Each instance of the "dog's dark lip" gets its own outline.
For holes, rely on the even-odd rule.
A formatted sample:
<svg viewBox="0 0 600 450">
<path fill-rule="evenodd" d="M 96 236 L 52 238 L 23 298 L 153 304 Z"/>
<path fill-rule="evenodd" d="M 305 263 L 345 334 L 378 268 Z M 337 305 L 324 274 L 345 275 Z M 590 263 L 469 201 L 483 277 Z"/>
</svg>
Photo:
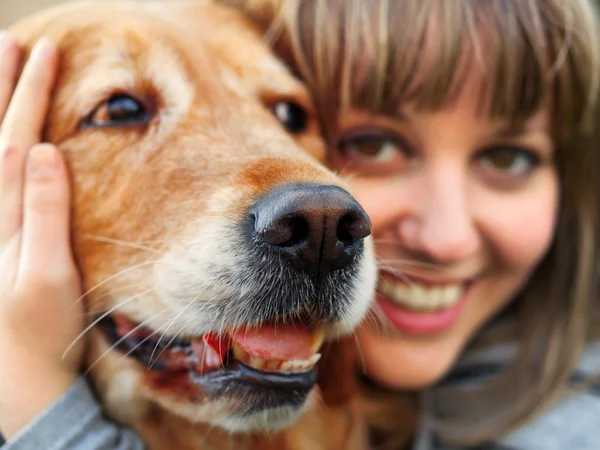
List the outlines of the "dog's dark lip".
<svg viewBox="0 0 600 450">
<path fill-rule="evenodd" d="M 226 395 L 228 391 L 233 389 L 240 390 L 240 389 L 257 391 L 266 390 L 278 392 L 284 396 L 291 392 L 297 395 L 303 393 L 307 394 L 316 383 L 317 377 L 316 369 L 312 369 L 307 371 L 288 374 L 260 371 L 238 361 L 234 360 L 223 369 L 214 371 L 202 376 L 202 380 L 198 380 L 204 387 L 206 393 L 216 396 Z M 191 379 L 195 379 L 198 375 L 194 374 Z"/>
<path fill-rule="evenodd" d="M 305 398 L 316 383 L 317 375 L 315 368 L 300 372 L 287 373 L 258 370 L 234 359 L 230 349 L 225 358 L 221 367 L 207 369 L 193 352 L 189 341 L 181 339 L 164 338 L 160 340 L 149 335 L 144 338 L 131 337 L 125 338 L 118 333 L 115 320 L 109 315 L 99 321 L 98 326 L 111 345 L 129 357 L 135 359 L 152 373 L 162 374 L 168 377 L 185 374 L 188 382 L 202 389 L 204 395 L 219 397 L 230 395 L 245 396 L 251 394 L 259 397 L 268 391 L 271 406 L 281 406 L 281 404 L 297 402 L 299 398 Z M 176 368 L 169 359 L 175 352 L 178 356 Z M 258 408 L 259 399 L 254 406 Z M 287 398 L 291 395 L 294 399 Z"/>
<path fill-rule="evenodd" d="M 238 408 L 241 415 L 247 415 L 273 408 L 285 407 L 299 408 L 303 405 L 310 392 L 317 383 L 317 373 L 316 369 L 290 374 L 270 373 L 257 370 L 238 361 L 234 361 L 224 370 L 217 370 L 206 375 L 197 381 L 202 385 L 203 394 L 215 399 L 229 399 L 234 398 L 243 399 L 243 403 Z"/>
<path fill-rule="evenodd" d="M 237 382 L 242 382 L 246 384 L 267 387 L 271 385 L 276 385 L 280 388 L 292 390 L 300 390 L 312 387 L 316 381 L 316 371 L 313 369 L 307 371 L 285 374 L 274 372 L 261 371 L 253 368 L 241 362 L 235 360 L 227 365 L 226 370 L 217 370 L 201 376 L 207 380 L 214 382 L 223 382 L 233 379 Z"/>
</svg>

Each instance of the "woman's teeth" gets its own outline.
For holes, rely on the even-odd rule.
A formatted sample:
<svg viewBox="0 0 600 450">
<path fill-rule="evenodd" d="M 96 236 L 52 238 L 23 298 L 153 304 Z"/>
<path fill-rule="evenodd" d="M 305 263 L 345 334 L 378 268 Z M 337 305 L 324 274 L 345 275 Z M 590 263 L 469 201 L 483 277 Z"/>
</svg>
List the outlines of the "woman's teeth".
<svg viewBox="0 0 600 450">
<path fill-rule="evenodd" d="M 308 360 L 290 360 L 286 361 L 276 360 L 265 360 L 251 355 L 247 353 L 239 346 L 235 343 L 233 343 L 232 348 L 233 355 L 236 360 L 244 363 L 258 370 L 267 371 L 286 372 L 286 373 L 307 371 L 313 368 L 319 360 L 322 354 L 317 353 L 313 354 Z"/>
<path fill-rule="evenodd" d="M 378 289 L 381 295 L 397 305 L 419 311 L 431 311 L 448 308 L 458 302 L 463 295 L 465 288 L 464 283 L 460 283 L 432 286 L 425 285 L 412 281 L 410 283 L 399 281 L 392 278 L 384 276 L 380 278 Z"/>
</svg>

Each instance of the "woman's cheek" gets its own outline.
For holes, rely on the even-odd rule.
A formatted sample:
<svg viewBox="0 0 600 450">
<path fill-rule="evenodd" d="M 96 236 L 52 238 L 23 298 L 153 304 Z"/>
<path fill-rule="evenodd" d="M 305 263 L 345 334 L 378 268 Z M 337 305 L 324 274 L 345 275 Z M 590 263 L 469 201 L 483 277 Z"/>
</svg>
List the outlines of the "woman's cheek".
<svg viewBox="0 0 600 450">
<path fill-rule="evenodd" d="M 524 189 L 512 192 L 499 192 L 482 190 L 482 194 L 476 197 L 477 208 L 475 215 L 484 236 L 498 256 L 506 263 L 514 267 L 528 272 L 536 266 L 546 253 L 553 240 L 557 220 L 558 202 L 558 181 L 553 170 L 548 169 L 537 176 L 536 180 Z"/>
</svg>

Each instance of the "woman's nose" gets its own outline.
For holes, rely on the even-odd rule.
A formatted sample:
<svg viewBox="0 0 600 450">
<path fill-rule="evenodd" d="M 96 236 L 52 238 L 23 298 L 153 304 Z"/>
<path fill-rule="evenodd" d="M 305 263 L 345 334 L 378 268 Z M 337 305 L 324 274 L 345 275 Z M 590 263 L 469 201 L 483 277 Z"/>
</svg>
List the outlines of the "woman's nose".
<svg viewBox="0 0 600 450">
<path fill-rule="evenodd" d="M 398 219 L 397 230 L 402 244 L 406 249 L 419 254 L 437 263 L 455 263 L 466 259 L 476 252 L 480 244 L 480 238 L 468 193 L 468 180 L 458 170 L 455 174 L 448 170 L 440 172 L 436 176 L 424 177 L 415 187 L 420 192 L 415 192 L 405 213 Z"/>
</svg>

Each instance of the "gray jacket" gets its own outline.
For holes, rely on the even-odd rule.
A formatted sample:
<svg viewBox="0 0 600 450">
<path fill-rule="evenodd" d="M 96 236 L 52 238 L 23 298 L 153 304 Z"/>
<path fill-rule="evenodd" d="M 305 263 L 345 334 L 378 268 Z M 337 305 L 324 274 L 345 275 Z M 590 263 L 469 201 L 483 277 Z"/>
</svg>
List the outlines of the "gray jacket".
<svg viewBox="0 0 600 450">
<path fill-rule="evenodd" d="M 600 450 L 600 384 L 592 387 L 586 391 L 576 390 L 556 403 L 548 411 L 521 428 L 514 431 L 507 436 L 492 443 L 475 447 L 473 450 Z M 510 349 L 500 347 L 481 355 L 469 358 L 460 369 L 461 373 L 466 374 L 460 382 L 473 386 L 486 377 L 491 375 L 501 367 L 503 361 L 507 360 Z M 423 410 L 422 425 L 412 450 L 464 450 L 461 448 L 443 444 L 438 438 L 435 425 L 437 412 L 432 401 L 427 400 L 429 396 L 434 395 L 435 387 L 432 391 L 423 393 Z M 600 342 L 596 342 L 589 347 L 581 360 L 576 372 L 572 377 L 573 385 L 584 379 L 600 374 Z"/>
</svg>

